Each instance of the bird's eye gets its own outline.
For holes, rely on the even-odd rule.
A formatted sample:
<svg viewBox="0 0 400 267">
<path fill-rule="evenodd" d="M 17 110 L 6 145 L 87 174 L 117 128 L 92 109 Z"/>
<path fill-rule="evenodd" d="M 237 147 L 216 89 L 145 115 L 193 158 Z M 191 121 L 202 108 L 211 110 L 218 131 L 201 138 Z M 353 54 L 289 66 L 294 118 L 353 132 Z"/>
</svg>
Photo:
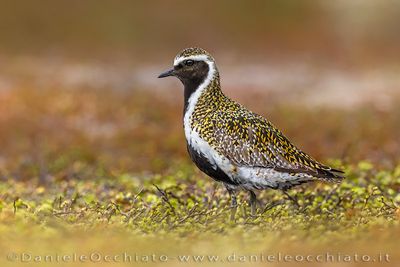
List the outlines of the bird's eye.
<svg viewBox="0 0 400 267">
<path fill-rule="evenodd" d="M 187 66 L 192 66 L 194 63 L 194 61 L 192 60 L 185 60 L 184 64 Z"/>
</svg>

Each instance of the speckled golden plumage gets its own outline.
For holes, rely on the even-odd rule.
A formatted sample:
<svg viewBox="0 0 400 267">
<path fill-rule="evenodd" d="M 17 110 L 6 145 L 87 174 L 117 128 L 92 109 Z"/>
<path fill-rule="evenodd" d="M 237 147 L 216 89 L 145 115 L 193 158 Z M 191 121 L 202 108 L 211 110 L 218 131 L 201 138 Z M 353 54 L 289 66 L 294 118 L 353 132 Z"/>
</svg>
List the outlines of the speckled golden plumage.
<svg viewBox="0 0 400 267">
<path fill-rule="evenodd" d="M 209 53 L 203 49 L 198 47 L 193 47 L 182 50 L 176 57 L 177 58 L 186 58 L 191 56 L 204 55 L 208 56 L 210 59 L 214 61 L 214 60 L 210 53 Z"/>
<path fill-rule="evenodd" d="M 224 95 L 221 89 L 218 70 L 211 82 L 200 96 L 196 104 L 190 120 L 191 126 L 199 135 L 203 139 L 220 154 L 225 156 L 234 164 L 240 166 L 246 166 L 272 168 L 277 171 L 290 173 L 294 176 L 301 174 L 306 174 L 316 178 L 331 180 L 335 180 L 342 176 L 340 172 L 318 162 L 295 146 L 275 127 L 265 118 L 248 110 L 243 106 Z M 198 48 L 184 50 L 179 56 L 189 56 L 199 54 L 205 54 L 212 58 L 208 53 L 203 50 Z"/>
</svg>

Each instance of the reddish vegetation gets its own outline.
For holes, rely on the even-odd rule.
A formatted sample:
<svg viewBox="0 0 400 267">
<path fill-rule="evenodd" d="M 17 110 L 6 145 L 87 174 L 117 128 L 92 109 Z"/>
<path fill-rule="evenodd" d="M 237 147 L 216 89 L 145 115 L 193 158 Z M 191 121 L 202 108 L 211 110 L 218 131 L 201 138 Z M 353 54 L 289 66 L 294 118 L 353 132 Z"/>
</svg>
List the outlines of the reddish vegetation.
<svg viewBox="0 0 400 267">
<path fill-rule="evenodd" d="M 154 172 L 165 170 L 173 164 L 183 160 L 188 161 L 182 127 L 182 100 L 180 96 L 173 100 L 164 98 L 163 95 L 144 91 L 135 91 L 125 92 L 83 88 L 79 90 L 27 88 L 20 88 L 8 91 L 2 91 L 0 95 L 0 137 L 1 141 L 0 162 L 1 174 L 6 177 L 14 177 L 18 179 L 29 179 L 39 176 L 49 179 L 63 173 L 67 176 L 77 164 L 96 167 L 103 166 L 106 171 L 133 172 L 141 172 L 150 170 Z M 348 162 L 356 162 L 364 158 L 389 167 L 397 163 L 400 152 L 400 145 L 398 138 L 400 131 L 400 115 L 398 110 L 378 111 L 367 107 L 352 111 L 309 109 L 297 106 L 274 105 L 273 98 L 268 98 L 268 106 L 262 100 L 250 101 L 251 95 L 236 98 L 243 102 L 253 110 L 271 119 L 292 141 L 318 159 L 338 158 Z"/>
</svg>

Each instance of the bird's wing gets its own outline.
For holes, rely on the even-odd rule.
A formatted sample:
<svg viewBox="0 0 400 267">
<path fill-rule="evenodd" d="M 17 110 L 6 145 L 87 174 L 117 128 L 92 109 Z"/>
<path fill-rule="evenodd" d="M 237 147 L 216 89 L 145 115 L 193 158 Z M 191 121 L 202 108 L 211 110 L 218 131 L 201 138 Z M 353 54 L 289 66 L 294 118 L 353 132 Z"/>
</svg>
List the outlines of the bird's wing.
<svg viewBox="0 0 400 267">
<path fill-rule="evenodd" d="M 251 113 L 250 117 L 248 113 L 242 113 L 243 115 L 237 117 L 237 113 L 231 114 L 225 112 L 224 116 L 218 118 L 224 118 L 223 123 L 225 127 L 215 127 L 215 137 L 217 145 L 217 150 L 226 157 L 234 164 L 238 166 L 253 167 L 271 168 L 277 171 L 295 174 L 308 174 L 313 177 L 328 180 L 335 180 L 343 178 L 343 172 L 329 167 L 320 163 L 296 147 L 276 128 L 268 121 L 257 114 Z"/>
</svg>

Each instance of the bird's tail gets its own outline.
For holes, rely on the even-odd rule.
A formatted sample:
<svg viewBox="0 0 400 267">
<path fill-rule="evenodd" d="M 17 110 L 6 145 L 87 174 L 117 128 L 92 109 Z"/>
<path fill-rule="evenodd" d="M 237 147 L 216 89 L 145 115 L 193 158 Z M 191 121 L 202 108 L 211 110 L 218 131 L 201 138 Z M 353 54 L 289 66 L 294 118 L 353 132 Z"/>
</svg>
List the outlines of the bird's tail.
<svg viewBox="0 0 400 267">
<path fill-rule="evenodd" d="M 330 182 L 339 183 L 345 178 L 344 173 L 342 170 L 335 169 L 333 168 L 328 167 L 324 168 L 321 168 L 317 170 L 319 179 L 324 180 Z"/>
</svg>

